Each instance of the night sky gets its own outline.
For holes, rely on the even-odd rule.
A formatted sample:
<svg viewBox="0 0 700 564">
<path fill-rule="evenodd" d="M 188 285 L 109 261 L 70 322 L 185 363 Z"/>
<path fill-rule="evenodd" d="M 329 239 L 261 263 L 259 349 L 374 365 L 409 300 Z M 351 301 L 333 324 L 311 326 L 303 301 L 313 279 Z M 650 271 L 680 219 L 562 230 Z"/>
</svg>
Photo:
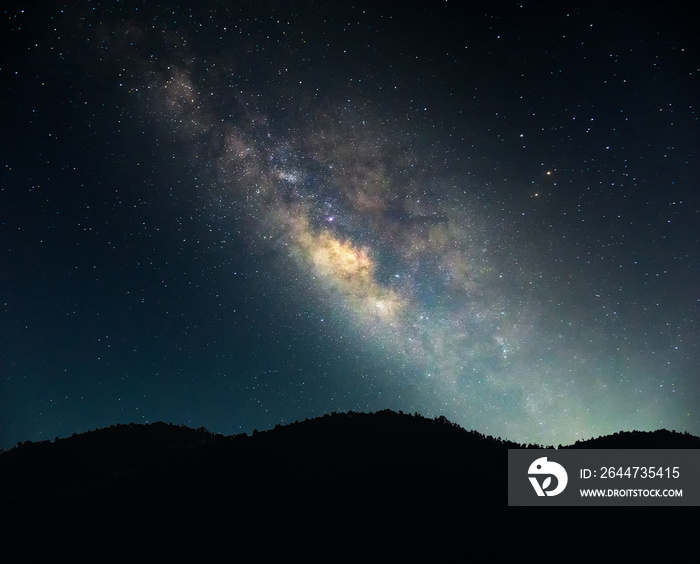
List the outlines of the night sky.
<svg viewBox="0 0 700 564">
<path fill-rule="evenodd" d="M 60 437 L 118 423 L 173 422 L 225 434 L 248 433 L 337 411 L 394 410 L 446 418 L 468 429 L 521 442 L 558 445 L 617 431 L 664 428 L 700 434 L 700 135 L 700 52 L 694 13 L 670 2 L 294 2 L 274 1 L 130 2 L 16 2 L 1 13 L 0 57 L 0 447 Z"/>
</svg>

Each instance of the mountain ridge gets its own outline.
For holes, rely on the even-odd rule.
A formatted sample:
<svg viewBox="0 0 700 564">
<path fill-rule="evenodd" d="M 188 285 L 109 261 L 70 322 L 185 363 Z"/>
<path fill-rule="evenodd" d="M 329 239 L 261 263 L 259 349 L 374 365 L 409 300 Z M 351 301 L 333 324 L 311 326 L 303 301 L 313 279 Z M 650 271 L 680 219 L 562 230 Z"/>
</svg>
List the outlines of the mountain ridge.
<svg viewBox="0 0 700 564">
<path fill-rule="evenodd" d="M 326 558 L 340 547 L 349 555 L 372 553 L 410 556 L 447 551 L 463 536 L 497 540 L 493 522 L 503 522 L 507 500 L 507 448 L 532 448 L 540 445 L 521 445 L 465 430 L 442 417 L 433 419 L 386 410 L 375 413 L 338 413 L 248 434 L 225 436 L 165 423 L 119 425 L 52 442 L 26 443 L 0 455 L 0 509 L 10 524 L 3 533 L 27 547 L 28 554 L 41 554 L 43 547 L 51 547 L 51 554 L 100 554 L 101 560 L 120 559 L 138 553 L 154 558 L 217 557 L 232 551 L 249 556 L 282 556 L 294 553 Z M 595 448 L 619 448 L 625 441 L 653 445 L 665 440 L 670 448 L 700 448 L 700 438 L 664 430 L 647 433 L 619 433 Z M 582 449 L 600 438 L 568 446 Z M 37 535 L 45 541 L 41 546 L 31 542 Z"/>
</svg>

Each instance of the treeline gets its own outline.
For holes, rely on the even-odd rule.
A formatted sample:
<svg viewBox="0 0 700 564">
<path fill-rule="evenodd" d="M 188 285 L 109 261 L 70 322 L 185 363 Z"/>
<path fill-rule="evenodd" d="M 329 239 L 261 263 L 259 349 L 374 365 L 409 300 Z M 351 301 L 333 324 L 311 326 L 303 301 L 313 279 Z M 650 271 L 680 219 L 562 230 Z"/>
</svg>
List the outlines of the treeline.
<svg viewBox="0 0 700 564">
<path fill-rule="evenodd" d="M 636 430 L 616 432 L 611 435 L 601 436 L 582 441 L 577 441 L 573 444 L 568 446 L 559 445 L 559 448 L 571 449 L 580 448 L 596 448 L 611 449 L 618 448 L 633 449 L 637 448 L 646 449 L 693 449 L 700 448 L 700 438 L 687 432 L 679 432 L 663 429 L 649 432 Z"/>
</svg>

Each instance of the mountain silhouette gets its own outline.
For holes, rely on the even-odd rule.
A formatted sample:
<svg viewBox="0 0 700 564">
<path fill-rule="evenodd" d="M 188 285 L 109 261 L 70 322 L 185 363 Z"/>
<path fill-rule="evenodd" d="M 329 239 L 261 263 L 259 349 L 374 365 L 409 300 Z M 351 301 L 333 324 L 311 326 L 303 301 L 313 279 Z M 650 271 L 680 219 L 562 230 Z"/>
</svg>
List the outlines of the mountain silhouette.
<svg viewBox="0 0 700 564">
<path fill-rule="evenodd" d="M 454 555 L 476 542 L 498 548 L 506 530 L 511 535 L 528 530 L 526 521 L 518 525 L 519 513 L 507 507 L 507 449 L 541 447 L 537 445 L 522 445 L 465 430 L 442 417 L 432 419 L 385 410 L 374 414 L 356 413 L 334 414 L 248 435 L 224 436 L 164 423 L 120 425 L 50 442 L 24 443 L 0 455 L 0 505 L 4 523 L 3 536 L 20 548 L 25 558 L 63 555 L 96 561 L 217 558 L 232 556 L 247 559 L 295 556 L 304 560 L 342 560 L 378 557 L 434 558 Z M 699 437 L 667 431 L 621 433 L 581 442 L 563 448 L 700 448 Z"/>
</svg>

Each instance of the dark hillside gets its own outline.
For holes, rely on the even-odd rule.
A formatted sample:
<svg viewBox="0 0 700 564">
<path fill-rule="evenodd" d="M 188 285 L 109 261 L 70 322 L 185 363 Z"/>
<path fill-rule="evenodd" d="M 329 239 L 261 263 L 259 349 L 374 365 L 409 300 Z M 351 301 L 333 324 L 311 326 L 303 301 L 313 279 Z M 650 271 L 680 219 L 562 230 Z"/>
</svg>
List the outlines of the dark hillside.
<svg viewBox="0 0 700 564">
<path fill-rule="evenodd" d="M 299 555 L 307 559 L 343 559 L 371 554 L 392 557 L 432 557 L 453 555 L 464 543 L 487 542 L 501 547 L 501 534 L 518 513 L 507 514 L 507 449 L 525 447 L 462 429 L 444 419 L 429 419 L 386 411 L 373 414 L 337 414 L 252 434 L 227 437 L 165 424 L 117 426 L 51 443 L 26 444 L 0 455 L 1 502 L 9 538 L 24 545 L 27 558 L 34 553 L 120 560 L 133 557 L 183 559 L 235 555 L 248 558 Z M 698 438 L 677 434 L 668 436 L 689 445 Z M 636 446 L 648 435 L 657 444 L 660 434 L 638 434 L 634 436 Z M 526 531 L 527 519 L 512 531 Z"/>
</svg>

